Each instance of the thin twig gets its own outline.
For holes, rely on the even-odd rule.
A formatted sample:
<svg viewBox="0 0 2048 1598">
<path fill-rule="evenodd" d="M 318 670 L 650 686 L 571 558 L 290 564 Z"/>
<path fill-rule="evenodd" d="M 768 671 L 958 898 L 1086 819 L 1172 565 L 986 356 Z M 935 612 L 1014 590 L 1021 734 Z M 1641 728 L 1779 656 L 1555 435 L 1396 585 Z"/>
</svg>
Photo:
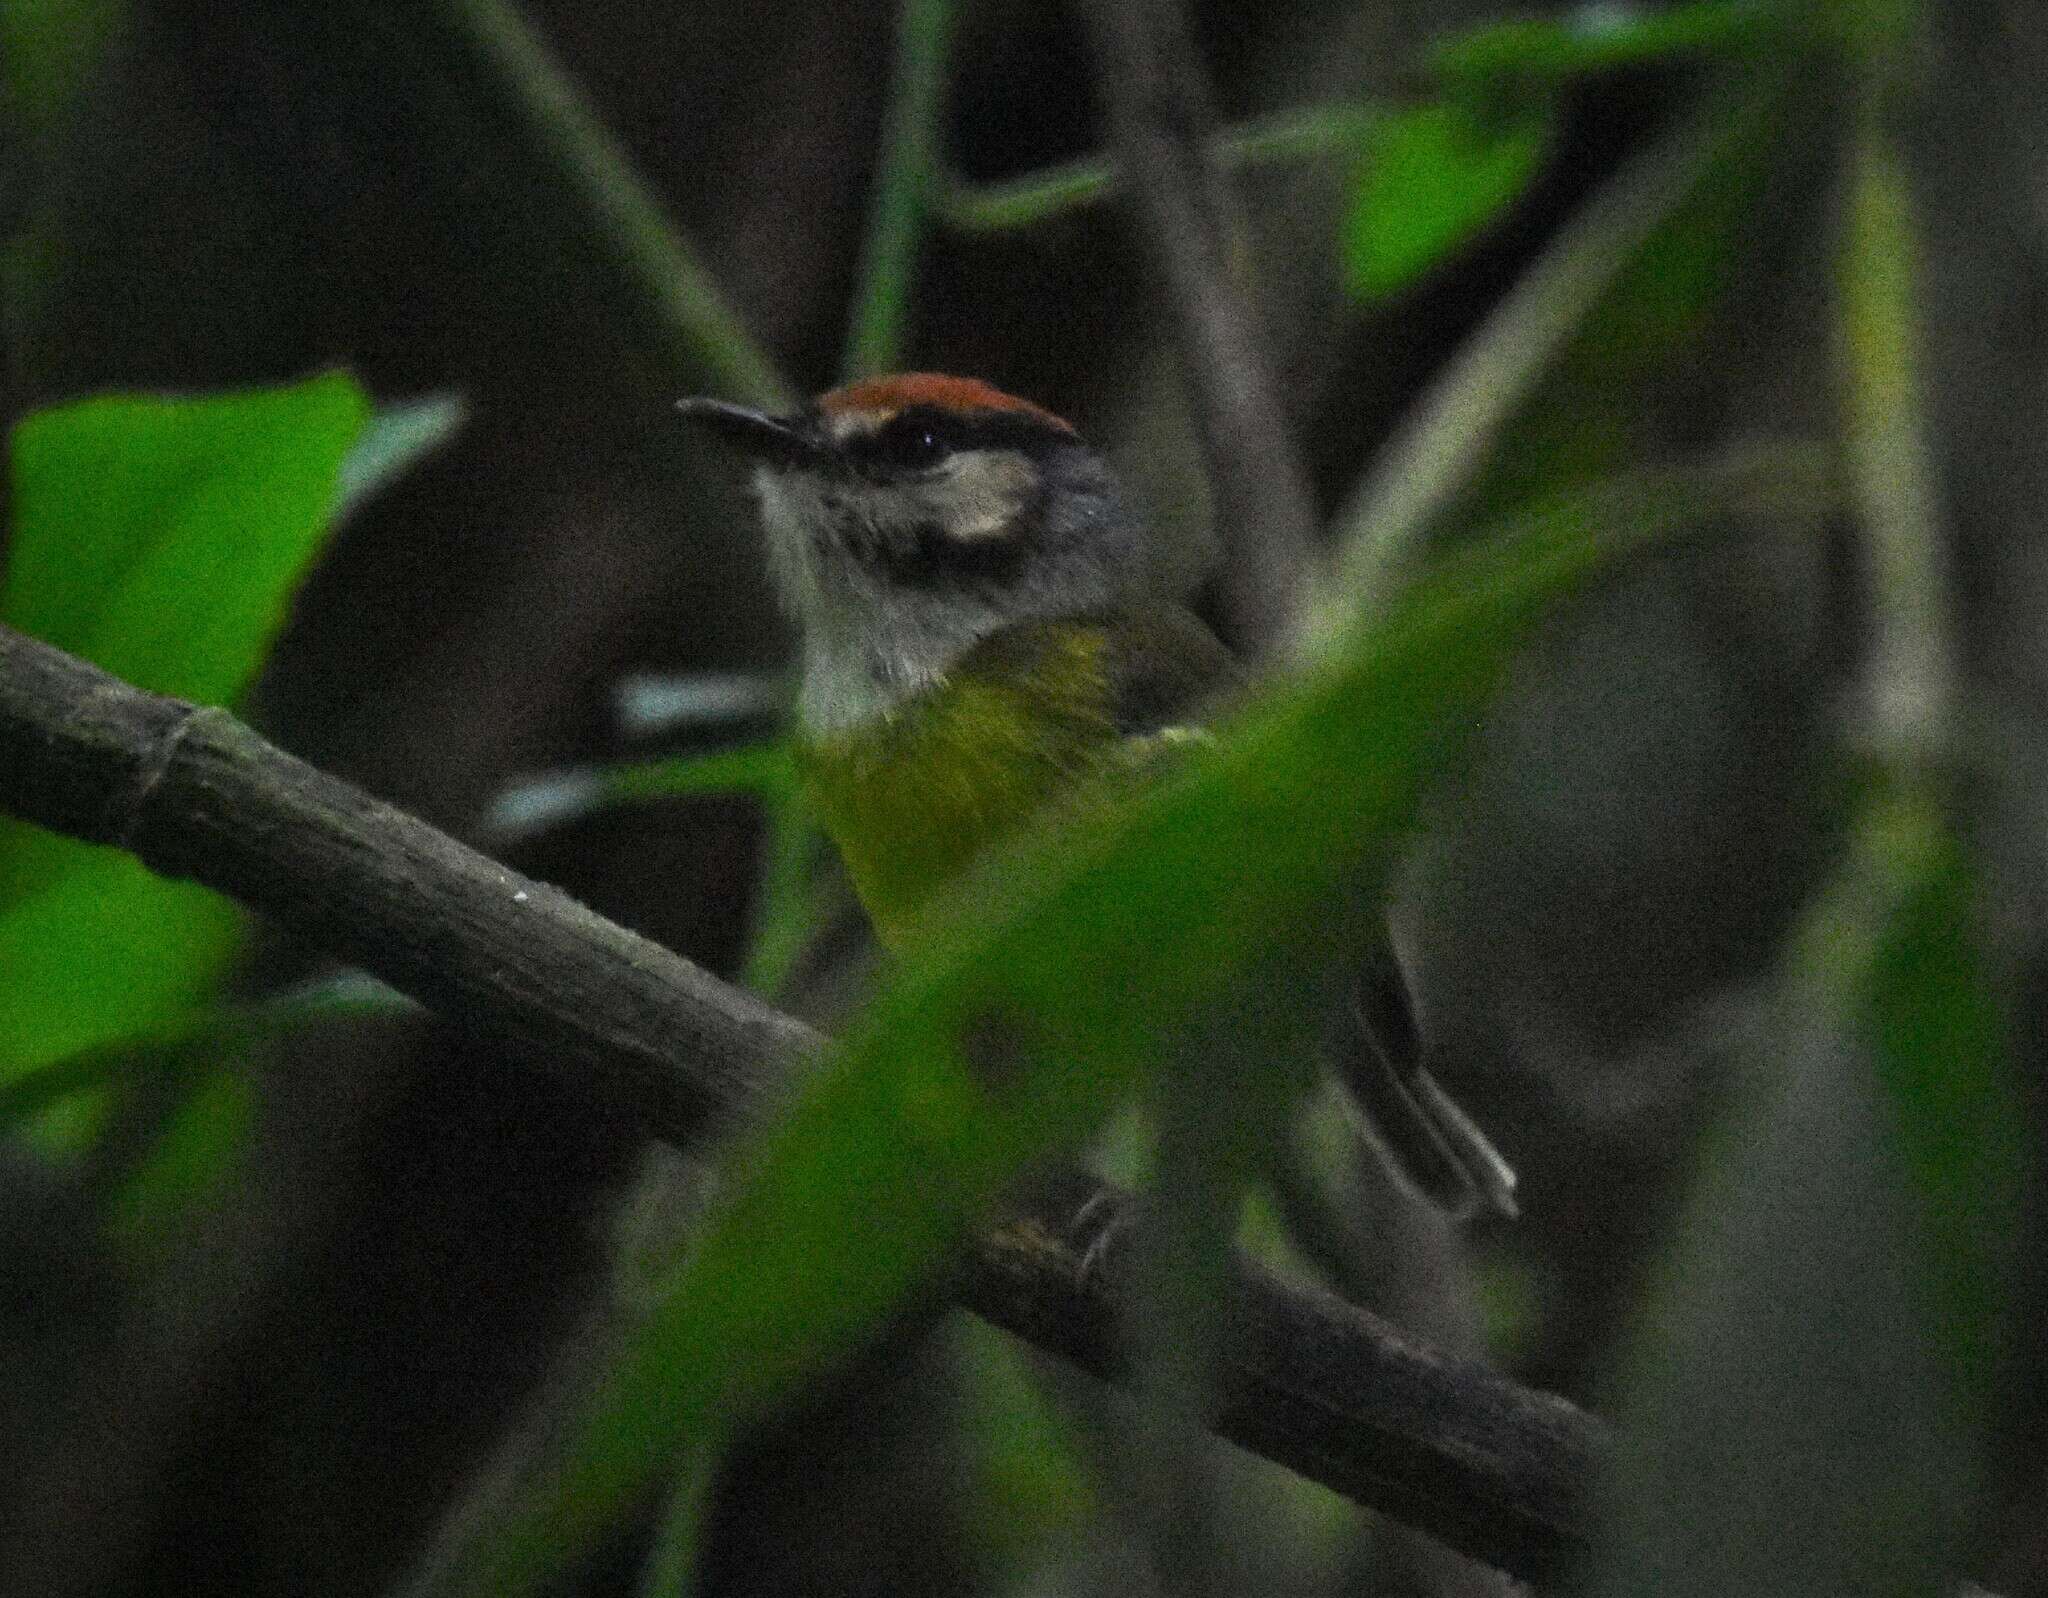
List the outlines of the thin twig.
<svg viewBox="0 0 2048 1598">
<path fill-rule="evenodd" d="M 1565 227 L 1554 244 L 1520 279 L 1437 377 L 1337 518 L 1338 541 L 1328 578 L 1313 597 L 1308 624 L 1311 644 L 1340 635 L 1365 606 L 1385 607 L 1419 553 L 1423 537 L 1471 480 L 1548 366 L 1658 224 L 1690 191 L 1736 129 L 1727 98 L 1715 95 L 1635 158 Z"/>
<path fill-rule="evenodd" d="M 901 364 L 910 296 L 921 241 L 928 226 L 939 173 L 939 121 L 943 107 L 946 56 L 951 29 L 952 0 L 901 0 L 894 74 L 881 162 L 869 222 L 842 376 L 850 380 L 891 370 Z"/>
<path fill-rule="evenodd" d="M 1315 516 L 1306 472 L 1286 426 L 1286 416 L 1247 291 L 1243 229 L 1234 198 L 1210 156 L 1215 118 L 1184 17 L 1174 0 L 1091 0 L 1081 8 L 1116 149 L 1137 206 L 1152 274 L 1163 284 L 1212 488 L 1223 564 L 1219 584 L 1223 627 L 1231 642 L 1251 656 L 1273 649 L 1293 627 L 1309 559 Z"/>
<path fill-rule="evenodd" d="M 2039 1506 L 2048 1489 L 2048 1469 L 2037 1441 L 2048 1432 L 2048 1381 L 2035 1354 L 2048 1327 L 2041 1202 L 2048 1165 L 2048 1101 L 2035 1086 L 2048 1078 L 2048 1013 L 2041 1001 L 2048 960 L 2048 519 L 2048 320 L 2042 313 L 2048 227 L 2040 87 L 2048 47 L 2021 7 L 1981 0 L 1915 9 L 1910 50 L 1902 53 L 1900 133 L 1921 240 L 1923 393 L 1954 604 L 1949 633 L 1958 656 L 1957 691 L 1971 712 L 1961 731 L 1965 800 L 1991 982 L 2012 998 L 2001 1020 L 2015 1080 L 2023 1083 L 2032 1189 L 2015 1272 L 2030 1287 L 2018 1295 L 2000 1431 L 2007 1444 L 1989 1521 L 1996 1521 L 1990 1580 L 2038 1591 L 2048 1542 Z"/>
<path fill-rule="evenodd" d="M 227 892 L 319 946 L 575 1080 L 664 1140 L 694 1145 L 709 1125 L 754 1119 L 787 1094 L 797 1062 L 823 1044 L 817 1033 L 680 958 L 270 745 L 228 715 L 143 692 L 53 648 L 0 627 L 0 809 L 91 842 L 122 836 L 147 865 Z M 1239 1279 L 1245 1335 L 1224 1368 L 1215 1431 L 1360 1501 L 1403 1517 L 1465 1552 L 1530 1578 L 1556 1573 L 1582 1541 L 1578 1504 L 1603 1441 L 1597 1422 L 1560 1400 L 1520 1388 L 1482 1367 L 1436 1358 L 1362 1311 L 1247 1270 Z M 1121 1300 L 1064 1229 L 1095 1194 L 1077 1192 L 972 1244 L 959 1296 L 987 1318 L 1115 1380 L 1123 1374 L 1112 1326 Z"/>
<path fill-rule="evenodd" d="M 1916 307 L 1919 303 L 1915 226 L 1902 171 L 1873 105 L 1864 107 L 1849 184 L 1839 279 L 1845 434 L 1869 584 L 1872 643 L 1868 655 L 1868 733 L 1901 770 L 1927 772 L 1943 764 L 1953 735 L 1956 659 L 1949 632 L 1953 610 L 1931 448 L 1919 390 Z"/>
<path fill-rule="evenodd" d="M 763 406 L 782 407 L 792 402 L 791 390 L 707 269 L 684 242 L 614 136 L 588 106 L 580 90 L 508 0 L 445 0 L 447 12 L 505 85 L 536 138 L 587 207 L 593 224 L 629 273 L 660 328 L 671 338 L 675 360 L 719 392 Z"/>
<path fill-rule="evenodd" d="M 940 220 L 960 232 L 994 232 L 1024 228 L 1108 198 L 1119 184 L 1116 167 L 1108 157 L 1093 157 L 1057 164 L 1012 180 L 977 185 L 950 179 L 941 190 L 937 201 Z M 1233 174 L 1296 161 L 1355 158 L 1364 148 L 1381 111 L 1373 102 L 1342 102 L 1286 111 L 1255 119 L 1222 134 L 1213 143 L 1211 159 L 1222 169 Z"/>
</svg>

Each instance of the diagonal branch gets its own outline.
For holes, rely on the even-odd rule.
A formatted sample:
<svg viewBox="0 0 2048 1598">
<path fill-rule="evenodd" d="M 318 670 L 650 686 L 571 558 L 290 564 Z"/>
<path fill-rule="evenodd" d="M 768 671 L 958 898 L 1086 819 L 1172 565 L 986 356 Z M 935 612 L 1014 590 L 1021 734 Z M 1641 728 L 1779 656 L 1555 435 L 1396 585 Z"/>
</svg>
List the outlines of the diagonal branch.
<svg viewBox="0 0 2048 1598">
<path fill-rule="evenodd" d="M 1254 655 L 1276 648 L 1293 627 L 1308 563 L 1316 515 L 1306 473 L 1291 437 L 1245 278 L 1244 230 L 1234 197 L 1211 153 L 1216 117 L 1177 0 L 1090 0 L 1080 8 L 1095 61 L 1097 84 L 1111 122 L 1113 141 L 1136 202 L 1150 266 L 1165 292 L 1214 497 L 1217 529 L 1224 559 L 1220 588 L 1227 641 Z"/>
<path fill-rule="evenodd" d="M 678 1144 L 767 1113 L 823 1039 L 816 1032 L 539 883 L 280 751 L 227 714 L 140 691 L 65 653 L 0 626 L 0 808 L 75 838 L 127 847 L 151 867 L 228 893 L 334 954 L 588 1086 L 595 1097 L 636 1117 L 652 1135 Z M 1597 1421 L 1560 1399 L 1521 1388 L 1481 1366 L 1434 1356 L 1352 1306 L 1247 1269 L 1239 1278 L 1241 1340 L 1225 1370 L 1216 1433 L 1522 1577 L 1556 1575 L 1583 1541 L 1580 1502 L 1605 1440 Z M 1124 1376 L 1113 1331 L 1121 1294 L 1100 1272 L 1089 1272 L 1066 1224 L 1094 1192 L 1077 1190 L 973 1243 L 959 1280 L 959 1300 L 990 1320 L 1113 1381 Z"/>
</svg>

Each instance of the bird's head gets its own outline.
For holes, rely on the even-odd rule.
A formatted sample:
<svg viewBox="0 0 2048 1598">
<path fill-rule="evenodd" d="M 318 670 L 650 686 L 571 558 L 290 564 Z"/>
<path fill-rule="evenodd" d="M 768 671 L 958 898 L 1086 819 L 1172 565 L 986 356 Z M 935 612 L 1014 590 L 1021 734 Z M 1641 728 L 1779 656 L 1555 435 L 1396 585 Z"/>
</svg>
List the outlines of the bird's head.
<svg viewBox="0 0 2048 1598">
<path fill-rule="evenodd" d="M 683 401 L 684 415 L 753 462 L 776 588 L 802 630 L 805 663 L 799 714 L 814 732 L 838 732 L 884 712 L 932 684 L 973 645 L 1014 623 L 1084 616 L 1130 598 L 1142 582 L 1145 552 L 1138 528 L 1106 463 L 1061 418 L 978 380 L 918 373 L 869 380 L 831 391 L 794 414 L 778 416 L 708 398 Z"/>
</svg>

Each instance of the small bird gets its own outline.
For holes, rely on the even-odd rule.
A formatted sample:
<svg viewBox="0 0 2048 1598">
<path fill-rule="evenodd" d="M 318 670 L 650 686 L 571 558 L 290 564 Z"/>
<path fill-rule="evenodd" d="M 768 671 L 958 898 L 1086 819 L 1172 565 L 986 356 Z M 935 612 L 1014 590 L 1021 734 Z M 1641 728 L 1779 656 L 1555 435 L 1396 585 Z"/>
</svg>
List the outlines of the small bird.
<svg viewBox="0 0 2048 1598">
<path fill-rule="evenodd" d="M 783 416 L 704 397 L 680 402 L 684 417 L 752 461 L 774 584 L 801 631 L 795 750 L 805 787 L 885 947 L 904 944 L 928 903 L 1001 839 L 1076 786 L 1154 758 L 1246 683 L 1241 663 L 1191 611 L 1149 595 L 1146 533 L 1105 460 L 1056 414 L 976 379 L 916 372 L 853 383 Z M 1483 1206 L 1512 1215 L 1514 1173 L 1474 1123 L 1425 1071 L 1405 984 L 1389 947 L 1367 951 L 1358 993 L 1365 1036 L 1337 1062 L 1377 1148 L 1404 1187 L 1455 1215 Z"/>
</svg>

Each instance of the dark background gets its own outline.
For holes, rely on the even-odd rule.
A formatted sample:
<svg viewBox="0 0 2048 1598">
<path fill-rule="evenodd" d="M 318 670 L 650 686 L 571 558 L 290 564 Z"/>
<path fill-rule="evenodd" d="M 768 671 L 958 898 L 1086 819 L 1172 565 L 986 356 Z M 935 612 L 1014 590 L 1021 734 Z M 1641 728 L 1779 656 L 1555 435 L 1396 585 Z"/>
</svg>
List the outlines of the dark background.
<svg viewBox="0 0 2048 1598">
<path fill-rule="evenodd" d="M 465 27 L 461 7 L 160 0 L 118 16 L 67 134 L 14 165 L 11 206 L 54 213 L 61 242 L 37 315 L 10 330 L 11 410 L 108 388 L 187 389 L 276 381 L 342 361 L 387 400 L 453 390 L 469 416 L 456 440 L 346 524 L 301 595 L 250 711 L 277 742 L 456 832 L 478 835 L 490 799 L 523 773 L 622 753 L 612 695 L 629 672 L 775 667 L 787 647 L 733 476 L 683 435 L 671 403 L 710 384 L 654 325 L 645 298 Z M 1478 1237 L 1481 1292 L 1437 1238 L 1384 1230 L 1381 1301 L 1437 1340 L 1478 1348 L 1489 1324 L 1519 1377 L 1594 1402 L 1725 1083 L 1725 996 L 1764 974 L 1838 839 L 1837 718 L 1860 649 L 1840 548 L 1822 542 L 1651 561 L 1552 624 L 1443 794 L 1408 875 L 1428 1013 L 1451 1078 L 1522 1170 L 1526 1218 Z M 606 1273 L 607 1217 L 638 1168 L 638 1140 L 614 1118 L 445 1027 L 363 1027 L 310 1039 L 267 1067 L 253 1212 L 289 1217 L 234 1283 L 134 1516 L 79 1524 L 122 1548 L 123 1591 L 379 1592 L 391 1583 Z M 835 383 L 889 81 L 889 7 L 712 3 L 533 5 L 528 14 L 767 350 L 803 392 Z M 1599 75 L 1573 88 L 1537 181 L 1484 235 L 1395 302 L 1364 309 L 1343 294 L 1338 224 L 1352 174 L 1343 160 L 1270 167 L 1240 185 L 1282 396 L 1325 511 L 1336 507 L 1408 405 L 1587 195 L 1693 101 L 1701 74 L 1683 63 Z M 977 373 L 1067 415 L 1123 463 L 1161 530 L 1163 568 L 1197 587 L 1208 564 L 1203 489 L 1176 366 L 1124 212 L 1098 204 L 1011 234 L 934 236 L 914 290 L 909 366 Z M 959 1445 L 930 1396 L 959 1374 L 948 1340 L 906 1334 L 754 1443 L 723 1483 L 703 1591 L 910 1593 L 997 1590 L 948 1463 Z M 1693 357 L 1619 392 L 1641 456 L 1765 434 L 1825 433 L 1831 411 L 1827 238 L 1835 172 L 1820 140 L 1783 152 L 1763 198 L 1735 220 L 1729 289 Z M 761 825 L 747 801 L 700 799 L 594 816 L 520 847 L 516 862 L 719 971 L 745 951 Z M 1487 6 L 1201 5 L 1194 22 L 1224 120 L 1337 95 L 1404 92 L 1429 41 L 1494 15 Z M 1101 147 L 1081 35 L 1060 8 L 993 1 L 965 8 L 949 76 L 946 156 L 968 180 L 999 180 Z M 60 1345 L 118 1350 L 123 1286 L 96 1272 L 94 1242 L 57 1193 L 35 1210 Z M 1387 1567 L 1428 1591 L 1500 1590 L 1486 1573 L 1410 1548 Z M 318 968 L 306 951 L 266 944 L 250 985 Z M 1119 1564 L 1099 1550 L 1073 1590 L 1109 1590 Z M 588 1590 L 630 1590 L 630 1548 Z"/>
</svg>

